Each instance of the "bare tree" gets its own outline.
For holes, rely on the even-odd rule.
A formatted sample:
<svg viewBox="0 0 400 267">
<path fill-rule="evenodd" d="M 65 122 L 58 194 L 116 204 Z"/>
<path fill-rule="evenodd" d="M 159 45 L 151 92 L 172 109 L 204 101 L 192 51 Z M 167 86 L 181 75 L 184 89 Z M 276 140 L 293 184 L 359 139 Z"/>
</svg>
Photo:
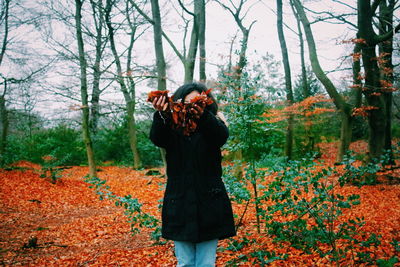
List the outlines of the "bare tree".
<svg viewBox="0 0 400 267">
<path fill-rule="evenodd" d="M 314 36 L 311 28 L 311 24 L 308 19 L 303 6 L 299 0 L 292 0 L 291 2 L 295 9 L 297 15 L 303 26 L 304 31 L 308 45 L 309 51 L 309 55 L 312 68 L 317 77 L 321 82 L 325 88 L 332 100 L 338 110 L 340 111 L 342 119 L 341 128 L 341 141 L 339 145 L 339 151 L 337 157 L 337 161 L 342 161 L 343 157 L 345 153 L 348 149 L 351 141 L 352 125 L 352 108 L 350 104 L 348 104 L 344 98 L 338 91 L 332 82 L 323 70 L 319 62 L 316 45 L 314 40 Z"/>
<path fill-rule="evenodd" d="M 147 20 L 153 25 L 154 35 L 153 33 L 154 42 L 156 57 L 156 61 L 158 80 L 158 90 L 166 90 L 166 66 L 163 47 L 162 39 L 163 31 L 162 33 L 161 19 L 160 10 L 158 0 L 151 0 L 151 4 L 152 14 L 153 20 L 149 19 L 146 15 Z M 131 0 L 132 5 L 134 5 L 138 10 L 140 12 L 137 5 Z"/>
<path fill-rule="evenodd" d="M 287 48 L 283 28 L 283 21 L 282 0 L 277 0 L 277 28 L 280 45 L 281 46 L 282 58 L 285 74 L 285 81 L 286 93 L 288 105 L 293 104 L 294 100 L 292 88 L 291 75 L 290 65 L 289 60 Z M 286 135 L 285 150 L 285 154 L 289 161 L 292 157 L 293 137 L 293 115 L 291 114 L 288 119 L 288 125 Z"/>
<path fill-rule="evenodd" d="M 103 0 L 98 1 L 90 0 L 92 10 L 93 18 L 95 29 L 95 57 L 94 62 L 92 67 L 93 71 L 93 77 L 91 98 L 90 103 L 91 103 L 90 110 L 90 118 L 89 122 L 90 126 L 90 130 L 93 135 L 96 135 L 98 127 L 99 115 L 100 115 L 99 110 L 100 95 L 102 91 L 100 87 L 101 76 L 103 73 L 100 66 L 104 51 L 106 45 L 108 40 L 105 37 L 103 32 L 105 27 L 104 26 L 105 22 L 104 21 Z"/>
<path fill-rule="evenodd" d="M 75 0 L 75 13 L 76 33 L 76 37 L 78 45 L 78 49 L 80 68 L 80 85 L 81 99 L 82 121 L 82 128 L 83 138 L 86 148 L 87 155 L 89 166 L 89 177 L 96 177 L 97 175 L 95 157 L 89 127 L 89 108 L 88 97 L 87 74 L 87 61 L 86 61 L 84 45 L 82 30 L 82 13 L 81 13 L 84 0 Z"/>
<path fill-rule="evenodd" d="M 127 69 L 126 76 L 129 76 L 128 85 L 123 76 L 122 64 L 116 47 L 114 35 L 116 33 L 111 20 L 111 13 L 112 9 L 116 2 L 112 0 L 107 0 L 106 4 L 105 13 L 105 17 L 108 30 L 111 49 L 114 56 L 114 60 L 117 70 L 116 78 L 119 84 L 125 100 L 126 104 L 128 125 L 129 139 L 130 145 L 133 155 L 133 163 L 135 169 L 141 168 L 141 162 L 137 147 L 137 138 L 135 116 L 135 83 L 132 77 L 131 62 L 131 56 L 134 43 L 136 39 L 135 35 L 137 30 L 138 24 L 133 23 L 130 18 L 131 14 L 128 1 L 126 4 L 125 15 L 129 21 L 130 33 L 130 41 L 128 49 L 128 54 Z"/>
<path fill-rule="evenodd" d="M 247 60 L 246 55 L 248 44 L 249 35 L 252 27 L 257 21 L 252 21 L 247 28 L 243 23 L 244 19 L 250 10 L 252 6 L 250 6 L 247 10 L 243 11 L 244 6 L 247 1 L 245 0 L 241 0 L 236 6 L 232 1 L 229 1 L 230 7 L 221 1 L 217 1 L 222 7 L 231 13 L 240 30 L 242 34 L 241 47 L 240 51 L 239 58 L 237 65 L 235 68 L 235 72 L 239 79 L 243 70 L 246 65 Z"/>
<path fill-rule="evenodd" d="M 38 85 L 37 80 L 44 75 L 51 62 L 41 61 L 41 56 L 30 45 L 29 39 L 19 38 L 15 38 L 22 33 L 19 31 L 27 25 L 35 25 L 42 17 L 34 15 L 33 12 L 26 12 L 25 2 L 5 0 L 0 3 L 1 8 L 0 15 L 1 38 L 0 51 L 0 67 L 2 67 L 0 75 L 0 124 L 1 128 L 0 151 L 1 155 L 0 164 L 4 164 L 4 154 L 7 149 L 7 142 L 10 126 L 10 116 L 21 108 L 29 108 L 30 115 L 36 103 L 31 93 L 31 88 Z M 31 62 L 36 62 L 33 67 Z M 31 130 L 32 126 L 27 129 Z"/>
<path fill-rule="evenodd" d="M 236 65 L 232 67 L 234 70 L 228 70 L 233 72 L 235 76 L 235 87 L 241 88 L 241 78 L 243 70 L 247 63 L 247 59 L 246 55 L 247 51 L 249 36 L 252 27 L 256 21 L 252 21 L 247 28 L 243 23 L 244 19 L 250 10 L 252 6 L 251 6 L 246 10 L 243 9 L 247 1 L 245 0 L 241 0 L 236 6 L 232 1 L 229 1 L 230 5 L 226 5 L 223 1 L 217 1 L 218 4 L 226 10 L 232 15 L 242 34 L 241 47 L 238 61 Z M 242 167 L 238 164 L 234 172 L 236 177 L 242 177 L 243 173 L 242 172 Z M 239 150 L 235 152 L 234 158 L 238 160 L 242 160 L 243 156 L 242 157 L 242 152 L 243 151 Z"/>
<path fill-rule="evenodd" d="M 130 0 L 135 7 L 146 20 L 154 26 L 154 35 L 158 37 L 155 41 L 155 47 L 157 63 L 161 55 L 157 55 L 157 53 L 161 53 L 161 49 L 160 45 L 162 42 L 160 36 L 164 37 L 184 66 L 184 81 L 185 83 L 193 81 L 195 64 L 198 47 L 200 41 L 200 59 L 201 57 L 200 66 L 200 78 L 201 80 L 205 79 L 205 26 L 205 5 L 204 0 L 194 0 L 194 12 L 189 11 L 181 1 L 178 1 L 183 11 L 193 17 L 192 22 L 192 29 L 190 35 L 189 48 L 186 50 L 186 39 L 188 27 L 185 27 L 183 42 L 183 52 L 181 52 L 168 36 L 161 28 L 161 20 L 158 0 L 151 0 L 153 20 L 136 4 L 131 0 Z"/>
<path fill-rule="evenodd" d="M 197 18 L 198 16 L 198 28 L 199 34 L 198 32 L 199 50 L 199 78 L 201 82 L 205 83 L 207 78 L 206 73 L 206 59 L 207 61 L 206 54 L 205 38 L 206 26 L 206 7 L 205 0 L 198 0 L 198 5 L 199 5 Z"/>
<path fill-rule="evenodd" d="M 0 110 L 1 122 L 2 126 L 1 129 L 0 152 L 1 156 L 0 160 L 0 164 L 3 165 L 4 159 L 3 157 L 5 153 L 7 142 L 8 127 L 9 127 L 8 113 L 6 105 L 6 96 L 8 88 L 7 80 L 5 78 L 3 84 L 4 88 L 0 97 Z M 4 27 L 4 33 L 1 46 L 0 57 L 0 67 L 2 63 L 5 53 L 7 46 L 8 41 L 9 23 L 8 25 L 9 17 L 9 8 L 10 0 L 6 0 L 3 2 L 2 0 L 2 10 L 0 20 Z"/>
</svg>

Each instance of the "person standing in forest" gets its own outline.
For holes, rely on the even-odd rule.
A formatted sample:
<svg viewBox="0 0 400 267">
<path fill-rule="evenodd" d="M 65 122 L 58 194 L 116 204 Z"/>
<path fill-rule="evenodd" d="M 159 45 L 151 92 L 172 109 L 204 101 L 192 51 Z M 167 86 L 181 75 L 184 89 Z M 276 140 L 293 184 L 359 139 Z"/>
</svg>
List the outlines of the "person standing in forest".
<svg viewBox="0 0 400 267">
<path fill-rule="evenodd" d="M 162 237 L 174 241 L 176 258 L 179 266 L 215 266 L 217 245 L 219 240 L 236 235 L 232 207 L 223 182 L 221 178 L 222 174 L 221 161 L 221 146 L 225 144 L 229 134 L 224 117 L 218 110 L 218 106 L 212 95 L 208 94 L 213 103 L 204 107 L 197 105 L 193 105 L 191 112 L 195 114 L 197 126 L 193 133 L 187 135 L 171 126 L 171 116 L 165 96 L 155 98 L 152 103 L 156 110 L 150 132 L 150 139 L 156 146 L 164 148 L 166 152 L 167 170 L 167 183 L 164 196 L 162 211 Z M 188 83 L 177 89 L 172 98 L 174 102 L 190 103 L 193 98 L 207 91 L 206 86 L 200 83 Z"/>
</svg>

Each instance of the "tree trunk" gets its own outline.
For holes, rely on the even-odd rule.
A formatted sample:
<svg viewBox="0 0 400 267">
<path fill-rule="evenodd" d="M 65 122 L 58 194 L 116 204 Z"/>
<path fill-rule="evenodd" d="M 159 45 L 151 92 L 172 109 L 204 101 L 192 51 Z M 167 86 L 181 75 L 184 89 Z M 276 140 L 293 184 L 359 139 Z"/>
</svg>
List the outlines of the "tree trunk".
<svg viewBox="0 0 400 267">
<path fill-rule="evenodd" d="M 353 119 L 351 115 L 344 112 L 341 113 L 342 118 L 341 123 L 340 137 L 339 150 L 336 158 L 336 162 L 342 162 L 343 160 L 344 155 L 346 154 L 349 149 L 350 144 L 352 139 L 352 131 Z"/>
<path fill-rule="evenodd" d="M 4 25 L 4 34 L 2 42 L 2 45 L 0 53 L 0 66 L 1 66 L 5 53 L 7 46 L 8 42 L 9 24 L 8 26 L 9 12 L 9 6 L 10 0 L 5 0 L 5 7 L 3 11 L 1 12 L 4 12 L 4 19 L 3 17 Z"/>
<path fill-rule="evenodd" d="M 83 1 L 79 0 L 75 0 L 76 8 L 75 12 L 76 34 L 78 46 L 80 69 L 80 78 L 81 84 L 80 89 L 81 93 L 82 115 L 82 124 L 83 138 L 86 148 L 88 160 L 89 168 L 89 177 L 97 177 L 95 159 L 93 147 L 89 129 L 89 114 L 87 82 L 87 64 L 84 52 L 84 44 L 82 35 L 81 14 L 82 5 Z"/>
<path fill-rule="evenodd" d="M 191 34 L 191 38 L 190 42 L 189 51 L 187 57 L 184 62 L 184 83 L 189 83 L 193 81 L 195 64 L 196 57 L 198 44 L 198 17 L 195 12 L 195 16 L 193 22 L 193 26 Z M 197 2 L 198 1 L 195 1 L 195 7 Z"/>
<path fill-rule="evenodd" d="M 8 113 L 6 105 L 6 99 L 5 99 L 7 92 L 7 80 L 5 77 L 4 82 L 4 90 L 0 98 L 0 112 L 2 127 L 0 145 L 0 166 L 4 166 L 3 165 L 6 159 L 4 158 L 7 145 L 8 128 L 9 126 Z M 3 21 L 4 21 L 4 34 L 1 47 L 0 54 L 0 67 L 4 57 L 8 42 L 8 37 L 9 27 L 8 23 L 9 15 L 9 6 L 10 0 L 5 0 L 5 7 L 3 11 L 4 15 Z"/>
<path fill-rule="evenodd" d="M 199 43 L 199 52 L 200 56 L 199 63 L 199 81 L 205 83 L 206 81 L 206 57 L 205 40 L 206 20 L 205 0 L 198 0 L 199 2 L 199 21 L 198 25 L 199 37 L 198 35 Z"/>
<path fill-rule="evenodd" d="M 278 36 L 280 44 L 285 75 L 285 83 L 287 98 L 288 106 L 292 105 L 294 101 L 293 96 L 291 79 L 291 75 L 290 66 L 287 48 L 284 34 L 283 30 L 282 7 L 282 0 L 277 0 L 277 26 Z M 288 125 L 286 134 L 285 151 L 285 155 L 289 161 L 292 159 L 293 137 L 293 114 L 290 114 L 288 120 Z"/>
<path fill-rule="evenodd" d="M 91 99 L 90 120 L 90 131 L 93 136 L 97 134 L 99 115 L 99 110 L 100 92 L 101 94 L 100 85 L 100 79 L 102 73 L 100 69 L 100 63 L 103 53 L 103 34 L 102 36 L 103 24 L 102 19 L 103 13 L 102 15 L 103 10 L 102 1 L 98 1 L 96 4 L 93 0 L 90 0 L 93 12 L 93 18 L 95 22 L 96 34 L 96 43 L 95 48 L 96 52 L 95 56 L 95 60 L 93 68 L 93 79 Z"/>
<path fill-rule="evenodd" d="M 4 158 L 7 147 L 7 141 L 9 124 L 8 115 L 5 98 L 4 95 L 6 94 L 3 94 L 0 98 L 0 112 L 2 128 L 1 129 L 1 133 L 0 154 L 0 166 L 3 166 L 5 162 L 5 158 Z M 6 80 L 4 84 L 6 92 L 7 82 Z"/>
<path fill-rule="evenodd" d="M 305 58 L 304 41 L 301 27 L 300 22 L 301 21 L 297 20 L 297 24 L 299 36 L 300 51 L 301 67 L 302 83 L 302 87 L 303 95 L 304 99 L 308 98 L 311 95 L 310 90 L 308 85 L 307 70 L 306 72 Z"/>
<path fill-rule="evenodd" d="M 156 61 L 158 81 L 158 90 L 166 90 L 166 66 L 163 49 L 162 38 L 162 34 L 161 21 L 159 5 L 158 0 L 151 0 L 151 4 L 152 14 L 153 20 L 154 42 L 156 57 Z"/>
<path fill-rule="evenodd" d="M 158 80 L 158 90 L 166 90 L 166 67 L 163 49 L 162 38 L 162 34 L 163 34 L 161 26 L 161 20 L 158 0 L 151 0 L 151 5 L 153 21 L 153 32 L 156 60 Z M 166 158 L 166 154 L 164 149 L 160 148 L 160 152 L 163 163 L 166 168 L 167 165 Z"/>
<path fill-rule="evenodd" d="M 128 118 L 128 129 L 130 145 L 133 156 L 133 165 L 136 169 L 141 167 L 141 162 L 137 148 L 136 126 L 134 117 L 135 107 L 135 100 L 128 91 L 125 81 L 122 75 L 122 67 L 119 56 L 116 49 L 114 35 L 114 31 L 111 20 L 111 12 L 113 1 L 111 0 L 107 0 L 105 12 L 106 24 L 108 28 L 110 44 L 117 70 L 117 80 L 119 84 L 125 100 L 126 104 L 127 114 Z M 130 45 L 129 48 L 131 52 L 134 40 L 134 35 L 131 35 Z M 132 91 L 135 91 L 134 85 L 132 85 Z M 128 77 L 130 74 L 128 72 Z"/>
<path fill-rule="evenodd" d="M 371 6 L 370 0 L 358 0 L 358 35 L 363 40 L 362 49 L 362 55 L 365 77 L 364 95 L 365 95 L 368 105 L 373 108 L 369 113 L 368 119 L 369 127 L 369 153 L 371 159 L 379 158 L 383 152 L 385 141 L 385 131 L 387 124 L 385 101 L 384 101 L 381 90 L 379 70 L 377 62 L 375 34 L 374 32 L 372 23 L 373 13 Z"/>
<path fill-rule="evenodd" d="M 237 65 L 234 68 L 233 72 L 235 80 L 235 85 L 234 85 L 237 89 L 241 89 L 241 75 L 247 63 L 246 53 L 247 51 L 249 34 L 251 29 L 255 22 L 254 20 L 247 29 L 243 24 L 243 17 L 240 16 L 241 7 L 244 2 L 240 1 L 239 7 L 234 7 L 237 9 L 234 11 L 219 1 L 217 2 L 230 12 L 233 16 L 236 22 L 242 33 L 241 48 Z M 234 175 L 237 179 L 241 179 L 243 176 L 243 167 L 241 163 L 235 166 L 233 171 Z M 243 154 L 241 150 L 234 152 L 234 159 L 239 162 L 243 161 Z"/>
<path fill-rule="evenodd" d="M 127 112 L 129 139 L 131 150 L 133 154 L 133 159 L 134 165 L 132 166 L 136 169 L 141 169 L 142 165 L 141 159 L 137 148 L 137 135 L 135 117 L 134 118 L 135 110 L 135 102 L 134 100 L 127 103 Z"/>
<path fill-rule="evenodd" d="M 191 37 L 190 41 L 188 54 L 184 60 L 184 71 L 185 69 L 184 78 L 184 83 L 188 83 L 193 81 L 195 64 L 197 51 L 199 42 L 199 35 L 201 19 L 202 5 L 203 0 L 195 0 L 194 3 L 194 8 L 193 25 L 191 33 Z M 202 37 L 205 38 L 205 36 Z"/>
<path fill-rule="evenodd" d="M 135 37 L 137 25 L 133 25 L 131 21 L 128 12 L 129 8 L 127 3 L 127 19 L 129 23 L 131 31 L 130 36 L 130 43 L 128 49 L 127 69 L 128 75 L 128 91 L 131 101 L 127 102 L 128 127 L 129 137 L 131 149 L 133 154 L 134 166 L 135 169 L 138 169 L 142 167 L 142 163 L 138 148 L 137 133 L 135 116 L 136 110 L 136 85 L 134 80 L 131 74 L 132 72 L 131 62 L 132 56 L 133 46 L 135 41 Z"/>
<path fill-rule="evenodd" d="M 303 7 L 299 0 L 292 0 L 298 16 L 302 23 L 308 46 L 309 50 L 309 55 L 312 68 L 314 73 L 324 86 L 327 92 L 338 110 L 342 113 L 342 117 L 349 116 L 351 107 L 348 103 L 346 103 L 342 95 L 340 95 L 330 79 L 327 76 L 322 69 L 319 62 L 318 56 L 313 34 L 311 28 L 310 24 L 306 15 Z M 347 143 L 345 143 L 340 145 L 339 153 L 348 150 L 348 146 L 346 147 Z M 344 156 L 339 154 L 336 158 L 341 158 Z M 340 140 L 347 140 L 344 135 Z M 344 129 L 348 126 L 343 126 Z"/>
<path fill-rule="evenodd" d="M 384 42 L 380 43 L 379 48 L 379 52 L 381 57 L 383 57 L 383 60 L 380 66 L 380 79 L 393 86 L 394 81 L 393 70 L 394 68 L 392 60 L 393 54 L 393 39 L 391 38 Z M 395 165 L 393 154 L 391 140 L 392 142 L 392 109 L 393 97 L 392 88 L 383 89 L 383 97 L 385 102 L 386 122 L 385 132 L 384 149 L 389 152 L 390 163 Z M 381 1 L 379 8 L 379 25 L 380 23 L 379 31 L 380 35 L 393 31 L 393 14 L 395 6 L 395 0 L 389 0 L 387 5 L 386 1 Z"/>
</svg>

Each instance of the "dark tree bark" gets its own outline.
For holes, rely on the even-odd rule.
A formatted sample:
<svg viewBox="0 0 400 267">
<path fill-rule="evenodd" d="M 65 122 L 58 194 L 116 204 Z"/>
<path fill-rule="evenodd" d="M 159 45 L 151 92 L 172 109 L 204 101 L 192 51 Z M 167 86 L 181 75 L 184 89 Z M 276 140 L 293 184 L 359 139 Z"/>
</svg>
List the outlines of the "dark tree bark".
<svg viewBox="0 0 400 267">
<path fill-rule="evenodd" d="M 300 53 L 301 65 L 302 85 L 303 93 L 303 97 L 306 98 L 310 96 L 311 95 L 310 90 L 308 83 L 307 72 L 306 70 L 305 57 L 304 42 L 303 35 L 301 27 L 301 23 L 300 20 L 297 19 L 296 18 L 299 37 Z"/>
<path fill-rule="evenodd" d="M 163 47 L 162 38 L 164 36 L 170 44 L 178 56 L 179 54 L 176 48 L 162 30 L 161 23 L 161 19 L 159 5 L 158 0 L 151 0 L 151 4 L 152 14 L 153 18 L 152 19 L 146 15 L 134 1 L 130 0 L 129 1 L 135 8 L 147 21 L 153 25 L 153 37 L 156 57 L 156 61 L 158 82 L 158 90 L 166 90 L 166 66 Z M 166 168 L 166 155 L 164 149 L 160 148 L 160 152 L 163 163 Z"/>
<path fill-rule="evenodd" d="M 5 53 L 7 47 L 9 30 L 9 24 L 8 26 L 9 20 L 9 6 L 10 0 L 5 0 L 4 5 L 4 11 L 3 9 L 4 15 L 4 19 L 3 17 L 4 23 L 4 34 L 2 42 L 2 45 L 0 53 L 0 66 L 1 66 Z"/>
<path fill-rule="evenodd" d="M 384 44 L 392 39 L 394 32 L 400 31 L 400 24 L 393 28 L 393 23 L 387 15 L 391 13 L 387 9 L 385 0 L 371 2 L 370 0 L 358 0 L 357 11 L 358 9 L 358 33 L 362 50 L 362 57 L 365 76 L 365 84 L 363 90 L 365 97 L 369 106 L 373 107 L 368 116 L 369 128 L 369 153 L 371 159 L 380 157 L 385 149 L 385 144 L 388 146 L 391 142 L 391 116 L 390 118 L 392 100 L 389 92 L 385 92 L 384 87 L 381 82 L 381 69 L 377 63 L 378 58 L 376 54 L 376 46 L 381 43 L 383 49 L 390 50 L 390 44 L 385 48 Z M 385 21 L 381 26 L 381 31 L 379 35 L 375 33 L 373 26 L 374 25 L 373 18 L 379 6 Z M 387 149 L 391 150 L 391 146 Z"/>
<path fill-rule="evenodd" d="M 6 104 L 7 84 L 7 79 L 4 79 L 4 89 L 0 98 L 0 112 L 2 127 L 1 131 L 0 150 L 0 166 L 4 165 L 4 156 L 7 146 L 8 129 L 9 127 L 8 112 Z M 10 0 L 6 0 L 4 3 L 4 16 L 3 20 L 4 22 L 4 34 L 0 54 L 0 67 L 1 65 L 7 48 L 9 28 L 8 22 L 9 18 L 9 6 Z"/>
<path fill-rule="evenodd" d="M 9 128 L 8 110 L 7 110 L 5 97 L 7 90 L 7 82 L 5 79 L 4 84 L 4 89 L 3 93 L 0 97 L 0 106 L 1 126 L 2 126 L 1 130 L 0 151 L 0 166 L 4 166 L 4 157 L 7 147 L 8 130 Z"/>
<path fill-rule="evenodd" d="M 162 38 L 163 32 L 162 32 L 160 12 L 158 0 L 151 0 L 152 17 L 154 34 L 153 36 L 154 40 L 154 44 L 156 56 L 156 61 L 158 80 L 158 90 L 166 90 L 166 66 L 163 47 Z"/>
<path fill-rule="evenodd" d="M 277 0 L 277 26 L 278 36 L 280 44 L 282 54 L 282 58 L 285 74 L 285 83 L 287 98 L 288 106 L 292 105 L 294 101 L 293 96 L 292 87 L 290 66 L 286 42 L 283 30 L 282 5 L 282 0 Z M 293 115 L 291 114 L 288 119 L 288 125 L 286 134 L 285 151 L 285 155 L 289 160 L 292 159 L 293 137 Z"/>
<path fill-rule="evenodd" d="M 198 0 L 199 4 L 199 16 L 198 14 L 199 21 L 198 25 L 199 31 L 199 52 L 200 56 L 199 63 L 199 76 L 200 82 L 201 82 L 205 83 L 207 78 L 206 75 L 206 51 L 205 42 L 206 20 L 206 10 L 205 1 L 203 0 Z"/>
<path fill-rule="evenodd" d="M 132 78 L 131 83 L 131 91 L 129 91 L 126 83 L 124 79 L 120 57 L 117 52 L 114 35 L 114 29 L 112 25 L 111 18 L 111 11 L 115 1 L 111 0 L 107 0 L 106 3 L 105 14 L 106 24 L 108 29 L 109 35 L 110 44 L 117 70 L 116 78 L 119 84 L 124 97 L 126 103 L 128 126 L 129 139 L 131 150 L 133 154 L 133 165 L 135 169 L 141 168 L 141 162 L 137 147 L 137 142 L 136 125 L 134 116 L 135 110 L 135 85 Z M 133 30 L 130 37 L 129 54 L 130 58 L 132 50 L 135 38 L 135 30 Z M 128 77 L 129 75 L 130 63 L 130 59 L 128 61 Z"/>
<path fill-rule="evenodd" d="M 82 126 L 83 138 L 86 148 L 89 167 L 89 177 L 95 177 L 97 176 L 95 159 L 89 127 L 89 114 L 88 97 L 87 74 L 87 64 L 85 56 L 84 43 L 83 41 L 81 20 L 82 16 L 81 12 L 82 8 L 83 0 L 75 0 L 76 7 L 75 12 L 76 34 L 78 46 L 80 69 L 80 88 L 81 94 L 82 116 Z"/>
<path fill-rule="evenodd" d="M 95 59 L 93 67 L 93 80 L 91 97 L 90 120 L 90 130 L 92 135 L 96 135 L 98 127 L 98 122 L 100 114 L 99 111 L 99 104 L 101 91 L 100 88 L 100 81 L 102 73 L 100 68 L 100 64 L 103 54 L 105 45 L 107 42 L 103 36 L 104 20 L 104 16 L 103 5 L 102 0 L 95 2 L 94 0 L 90 0 L 91 5 L 93 13 L 93 18 L 94 20 L 96 33 L 95 34 Z"/>
<path fill-rule="evenodd" d="M 379 51 L 380 55 L 383 59 L 380 65 L 380 79 L 388 84 L 394 84 L 394 79 L 393 70 L 394 68 L 392 60 L 393 54 L 393 38 L 391 38 L 386 41 L 379 43 Z M 389 151 L 389 155 L 391 163 L 394 164 L 393 154 L 392 149 L 392 113 L 393 93 L 390 89 L 388 90 L 383 89 L 383 92 L 382 92 L 385 104 L 386 120 L 385 136 L 384 145 L 384 150 Z M 388 0 L 388 4 L 386 1 L 381 1 L 379 8 L 379 34 L 383 35 L 389 32 L 393 31 L 393 14 L 395 7 L 395 0 Z"/>
<path fill-rule="evenodd" d="M 197 51 L 198 50 L 199 34 L 199 29 L 200 3 L 199 5 L 200 0 L 194 0 L 194 4 L 193 25 L 191 33 L 190 43 L 189 44 L 189 48 L 187 56 L 183 56 L 184 60 L 183 59 L 185 77 L 184 75 L 184 83 L 189 83 L 193 81 L 195 64 Z"/>
<path fill-rule="evenodd" d="M 314 73 L 324 86 L 328 94 L 333 101 L 337 109 L 341 112 L 342 120 L 341 137 L 341 141 L 339 145 L 339 152 L 337 156 L 337 161 L 342 161 L 345 151 L 347 151 L 351 140 L 351 124 L 352 108 L 339 93 L 334 85 L 322 69 L 319 62 L 317 51 L 312 30 L 311 29 L 311 25 L 306 15 L 303 7 L 299 0 L 292 0 L 292 4 L 294 5 L 297 15 L 303 26 L 304 31 L 306 38 L 309 50 L 309 55 L 312 68 Z"/>
</svg>

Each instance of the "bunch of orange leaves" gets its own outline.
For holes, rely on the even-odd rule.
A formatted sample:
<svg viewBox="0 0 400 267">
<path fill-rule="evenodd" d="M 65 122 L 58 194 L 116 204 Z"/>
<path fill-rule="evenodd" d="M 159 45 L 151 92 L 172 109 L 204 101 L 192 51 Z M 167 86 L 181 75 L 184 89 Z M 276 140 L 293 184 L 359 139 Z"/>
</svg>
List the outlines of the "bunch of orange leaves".
<svg viewBox="0 0 400 267">
<path fill-rule="evenodd" d="M 322 103 L 329 103 L 333 101 L 327 98 L 323 95 L 314 95 L 316 96 L 311 96 L 299 102 L 294 103 L 291 105 L 287 105 L 280 109 L 272 109 L 262 115 L 262 117 L 266 118 L 267 122 L 272 123 L 280 122 L 286 120 L 291 116 L 298 116 L 302 118 L 310 118 L 315 115 L 323 114 L 324 113 L 335 112 L 335 109 L 328 106 L 321 106 Z"/>
<path fill-rule="evenodd" d="M 197 127 L 199 118 L 198 113 L 199 109 L 203 110 L 207 106 L 212 104 L 213 100 L 209 96 L 211 89 L 210 89 L 205 92 L 203 92 L 199 95 L 195 97 L 188 103 L 181 102 L 182 100 L 174 102 L 172 97 L 168 96 L 168 91 L 151 91 L 148 95 L 147 102 L 153 102 L 156 98 L 158 99 L 163 96 L 165 97 L 167 105 L 167 109 L 162 113 L 171 118 L 171 127 L 178 130 L 182 130 L 183 134 L 187 136 L 194 132 Z"/>
</svg>

